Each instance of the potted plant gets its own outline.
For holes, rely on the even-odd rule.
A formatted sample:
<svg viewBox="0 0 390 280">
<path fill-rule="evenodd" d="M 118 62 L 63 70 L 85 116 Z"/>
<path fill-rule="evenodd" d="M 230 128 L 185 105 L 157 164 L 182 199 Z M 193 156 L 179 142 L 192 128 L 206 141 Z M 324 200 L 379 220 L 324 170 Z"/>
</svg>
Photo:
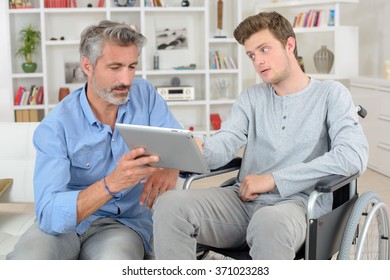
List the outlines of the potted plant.
<svg viewBox="0 0 390 280">
<path fill-rule="evenodd" d="M 23 70 L 27 73 L 31 73 L 35 72 L 37 68 L 37 64 L 33 60 L 33 55 L 40 46 L 41 38 L 41 34 L 39 30 L 30 25 L 20 30 L 19 35 L 19 39 L 22 44 L 20 48 L 16 51 L 16 56 L 20 56 L 24 57 L 25 61 L 22 65 Z"/>
</svg>

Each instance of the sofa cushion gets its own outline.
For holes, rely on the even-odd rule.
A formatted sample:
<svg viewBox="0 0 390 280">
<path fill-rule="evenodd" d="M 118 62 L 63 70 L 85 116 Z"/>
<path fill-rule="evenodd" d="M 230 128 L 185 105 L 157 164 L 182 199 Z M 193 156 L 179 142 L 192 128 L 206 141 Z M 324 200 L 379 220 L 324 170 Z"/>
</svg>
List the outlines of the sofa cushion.
<svg viewBox="0 0 390 280">
<path fill-rule="evenodd" d="M 0 178 L 13 178 L 13 185 L 7 189 L 0 197 L 0 201 L 29 203 L 33 202 L 33 178 L 35 159 L 35 155 L 36 153 L 32 143 L 32 139 L 35 129 L 39 123 L 14 123 L 0 122 L 0 131 L 2 131 L 2 135 L 0 138 Z"/>
</svg>

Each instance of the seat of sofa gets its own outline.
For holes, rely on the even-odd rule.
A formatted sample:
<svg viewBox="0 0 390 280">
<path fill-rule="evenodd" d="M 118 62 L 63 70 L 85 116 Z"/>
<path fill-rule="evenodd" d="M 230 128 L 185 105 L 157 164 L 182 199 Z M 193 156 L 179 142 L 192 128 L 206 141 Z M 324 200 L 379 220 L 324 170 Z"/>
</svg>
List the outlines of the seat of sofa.
<svg viewBox="0 0 390 280">
<path fill-rule="evenodd" d="M 34 206 L 32 203 L 0 203 L 0 260 L 4 260 L 7 254 L 12 250 L 22 234 L 32 225 L 35 219 Z"/>
</svg>

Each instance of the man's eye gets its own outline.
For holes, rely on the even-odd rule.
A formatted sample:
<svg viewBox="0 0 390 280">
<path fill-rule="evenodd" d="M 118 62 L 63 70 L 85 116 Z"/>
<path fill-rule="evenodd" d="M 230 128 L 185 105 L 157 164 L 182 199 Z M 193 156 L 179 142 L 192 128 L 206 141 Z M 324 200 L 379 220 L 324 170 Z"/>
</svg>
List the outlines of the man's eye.
<svg viewBox="0 0 390 280">
<path fill-rule="evenodd" d="M 262 52 L 265 53 L 267 53 L 269 50 L 269 48 L 265 47 L 266 48 L 262 48 Z"/>
<path fill-rule="evenodd" d="M 121 68 L 117 66 L 113 67 L 110 67 L 110 69 L 114 71 L 117 71 Z"/>
<path fill-rule="evenodd" d="M 255 55 L 253 54 L 248 54 L 249 59 L 253 61 L 255 59 Z"/>
</svg>

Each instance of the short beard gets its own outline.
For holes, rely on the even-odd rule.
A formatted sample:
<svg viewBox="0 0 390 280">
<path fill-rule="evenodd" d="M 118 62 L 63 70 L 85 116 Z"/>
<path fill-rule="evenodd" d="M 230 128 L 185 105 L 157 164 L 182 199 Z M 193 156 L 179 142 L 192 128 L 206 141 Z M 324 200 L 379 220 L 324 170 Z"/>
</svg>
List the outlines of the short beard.
<svg viewBox="0 0 390 280">
<path fill-rule="evenodd" d="M 270 80 L 265 83 L 269 84 L 273 84 L 271 85 L 277 84 L 289 78 L 290 75 L 291 63 L 288 59 L 286 54 L 283 58 L 285 59 L 285 66 L 282 70 L 282 71 L 278 73 Z"/>
<path fill-rule="evenodd" d="M 107 89 L 99 87 L 96 82 L 95 76 L 93 73 L 92 78 L 92 87 L 95 92 L 104 100 L 114 105 L 120 105 L 124 104 L 128 101 L 129 93 L 130 86 L 127 86 L 123 84 L 117 85 L 116 85 L 112 88 Z M 127 88 L 128 92 L 126 96 L 117 98 L 112 95 L 112 91 L 116 89 L 121 89 L 123 88 Z"/>
</svg>

